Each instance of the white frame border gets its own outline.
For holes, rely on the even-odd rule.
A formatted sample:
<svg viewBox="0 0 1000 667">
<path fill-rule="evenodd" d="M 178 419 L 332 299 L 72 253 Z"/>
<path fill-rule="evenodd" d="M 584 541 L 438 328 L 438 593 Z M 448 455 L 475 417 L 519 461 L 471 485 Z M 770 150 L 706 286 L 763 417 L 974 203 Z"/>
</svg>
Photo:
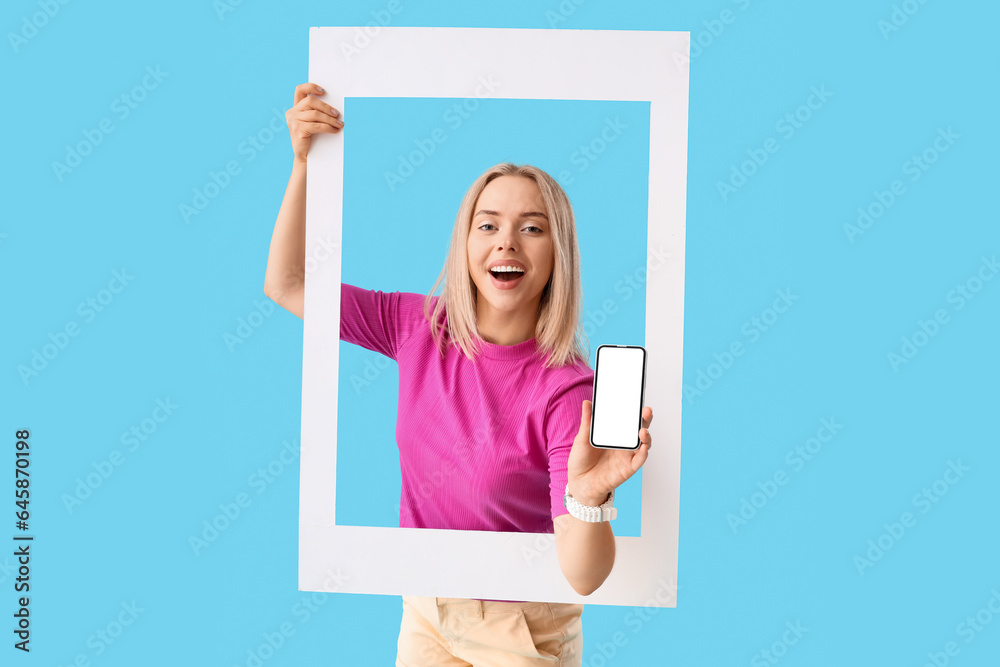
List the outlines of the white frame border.
<svg viewBox="0 0 1000 667">
<path fill-rule="evenodd" d="M 339 354 L 339 332 L 344 146 L 338 135 L 317 135 L 309 154 L 306 248 L 334 244 L 338 250 L 314 270 L 307 269 L 304 330 L 299 539 L 299 590 L 312 591 L 544 601 L 675 608 L 678 545 L 688 102 L 689 33 L 657 31 L 386 27 L 310 27 L 308 80 L 326 88 L 324 101 L 342 110 L 345 97 L 470 97 L 479 77 L 491 75 L 502 84 L 499 97 L 514 99 L 618 100 L 650 101 L 650 142 L 645 343 L 648 353 L 646 403 L 656 410 L 652 431 L 656 445 L 643 468 L 641 537 L 617 536 L 615 568 L 600 589 L 586 597 L 578 595 L 562 577 L 552 534 L 345 526 L 335 525 L 336 469 L 337 410 Z M 367 29 L 369 39 L 359 51 L 356 40 Z"/>
</svg>

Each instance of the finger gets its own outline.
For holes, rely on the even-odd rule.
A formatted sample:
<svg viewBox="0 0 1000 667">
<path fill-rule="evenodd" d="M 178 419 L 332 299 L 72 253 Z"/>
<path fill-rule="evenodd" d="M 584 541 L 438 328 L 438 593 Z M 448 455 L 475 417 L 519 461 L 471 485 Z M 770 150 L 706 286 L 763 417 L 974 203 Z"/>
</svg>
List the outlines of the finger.
<svg viewBox="0 0 1000 667">
<path fill-rule="evenodd" d="M 312 96 L 307 96 L 298 103 L 300 109 L 305 109 L 307 108 L 319 110 L 335 117 L 341 117 L 341 114 L 339 110 L 327 103 Z"/>
<path fill-rule="evenodd" d="M 321 111 L 313 109 L 308 109 L 310 110 L 299 112 L 296 116 L 299 121 L 309 121 L 313 122 L 326 123 L 336 128 L 340 128 L 344 125 L 343 121 L 339 119 Z"/>
<path fill-rule="evenodd" d="M 309 94 L 318 95 L 326 94 L 318 84 L 312 83 L 303 83 L 295 87 L 293 106 L 297 104 Z"/>
<path fill-rule="evenodd" d="M 647 444 L 643 443 L 632 457 L 631 464 L 633 473 L 638 471 L 646 461 L 648 456 L 649 448 Z"/>
<path fill-rule="evenodd" d="M 578 437 L 586 439 L 589 444 L 590 425 L 592 409 L 592 401 L 585 399 L 582 403 L 582 411 L 580 428 L 578 432 Z"/>
<path fill-rule="evenodd" d="M 652 418 L 652 408 L 649 406 L 645 406 L 642 413 L 642 427 L 648 428 L 651 422 Z"/>
<path fill-rule="evenodd" d="M 300 136 L 305 137 L 319 133 L 335 133 L 340 131 L 340 128 L 335 127 L 325 123 L 301 122 L 298 125 L 296 130 Z"/>
<path fill-rule="evenodd" d="M 342 119 L 339 110 L 334 107 L 311 96 L 308 96 L 300 101 L 286 112 L 286 116 L 291 115 L 297 116 L 304 113 L 315 110 L 335 118 Z"/>
<path fill-rule="evenodd" d="M 646 443 L 647 448 L 651 448 L 652 439 L 650 432 L 644 428 L 639 430 L 639 437 L 640 443 Z"/>
</svg>

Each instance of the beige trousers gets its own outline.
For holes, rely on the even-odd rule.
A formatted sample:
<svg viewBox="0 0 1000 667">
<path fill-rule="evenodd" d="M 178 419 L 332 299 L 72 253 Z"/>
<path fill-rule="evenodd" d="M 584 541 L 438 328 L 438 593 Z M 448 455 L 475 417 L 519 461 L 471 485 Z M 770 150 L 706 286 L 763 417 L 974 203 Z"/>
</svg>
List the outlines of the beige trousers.
<svg viewBox="0 0 1000 667">
<path fill-rule="evenodd" d="M 579 667 L 582 663 L 582 604 L 533 602 L 502 602 L 449 598 L 402 596 L 403 610 L 396 663 L 397 667 L 529 667 L 552 666 Z"/>
</svg>

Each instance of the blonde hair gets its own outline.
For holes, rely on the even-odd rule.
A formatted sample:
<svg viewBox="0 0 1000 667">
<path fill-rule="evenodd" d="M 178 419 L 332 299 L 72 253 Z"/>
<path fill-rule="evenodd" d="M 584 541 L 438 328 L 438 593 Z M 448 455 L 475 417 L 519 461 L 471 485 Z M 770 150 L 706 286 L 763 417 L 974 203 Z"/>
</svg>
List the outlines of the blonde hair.
<svg viewBox="0 0 1000 667">
<path fill-rule="evenodd" d="M 580 256 L 572 207 L 563 189 L 550 175 L 537 167 L 504 162 L 487 169 L 468 189 L 458 211 L 445 264 L 424 302 L 424 316 L 431 323 L 432 335 L 442 356 L 447 344 L 456 345 L 474 363 L 482 340 L 477 327 L 477 305 L 478 291 L 469 271 L 467 245 L 475 204 L 487 184 L 501 176 L 520 176 L 535 181 L 545 203 L 554 246 L 553 272 L 541 295 L 535 337 L 539 353 L 546 356 L 545 368 L 568 365 L 580 360 L 589 366 L 589 346 L 581 322 L 582 287 L 580 277 Z M 431 312 L 432 295 L 443 280 L 444 291 Z"/>
</svg>

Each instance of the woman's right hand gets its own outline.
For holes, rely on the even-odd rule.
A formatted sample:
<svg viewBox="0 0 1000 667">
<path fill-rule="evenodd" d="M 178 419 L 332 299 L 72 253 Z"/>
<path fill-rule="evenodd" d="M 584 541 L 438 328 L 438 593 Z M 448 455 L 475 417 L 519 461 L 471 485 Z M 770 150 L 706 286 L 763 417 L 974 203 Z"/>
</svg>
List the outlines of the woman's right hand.
<svg viewBox="0 0 1000 667">
<path fill-rule="evenodd" d="M 313 135 L 319 133 L 337 133 L 343 128 L 344 124 L 340 117 L 340 111 L 314 96 L 326 94 L 318 84 L 304 83 L 295 87 L 294 104 L 285 114 L 289 130 L 295 160 L 305 163 Z"/>
</svg>

